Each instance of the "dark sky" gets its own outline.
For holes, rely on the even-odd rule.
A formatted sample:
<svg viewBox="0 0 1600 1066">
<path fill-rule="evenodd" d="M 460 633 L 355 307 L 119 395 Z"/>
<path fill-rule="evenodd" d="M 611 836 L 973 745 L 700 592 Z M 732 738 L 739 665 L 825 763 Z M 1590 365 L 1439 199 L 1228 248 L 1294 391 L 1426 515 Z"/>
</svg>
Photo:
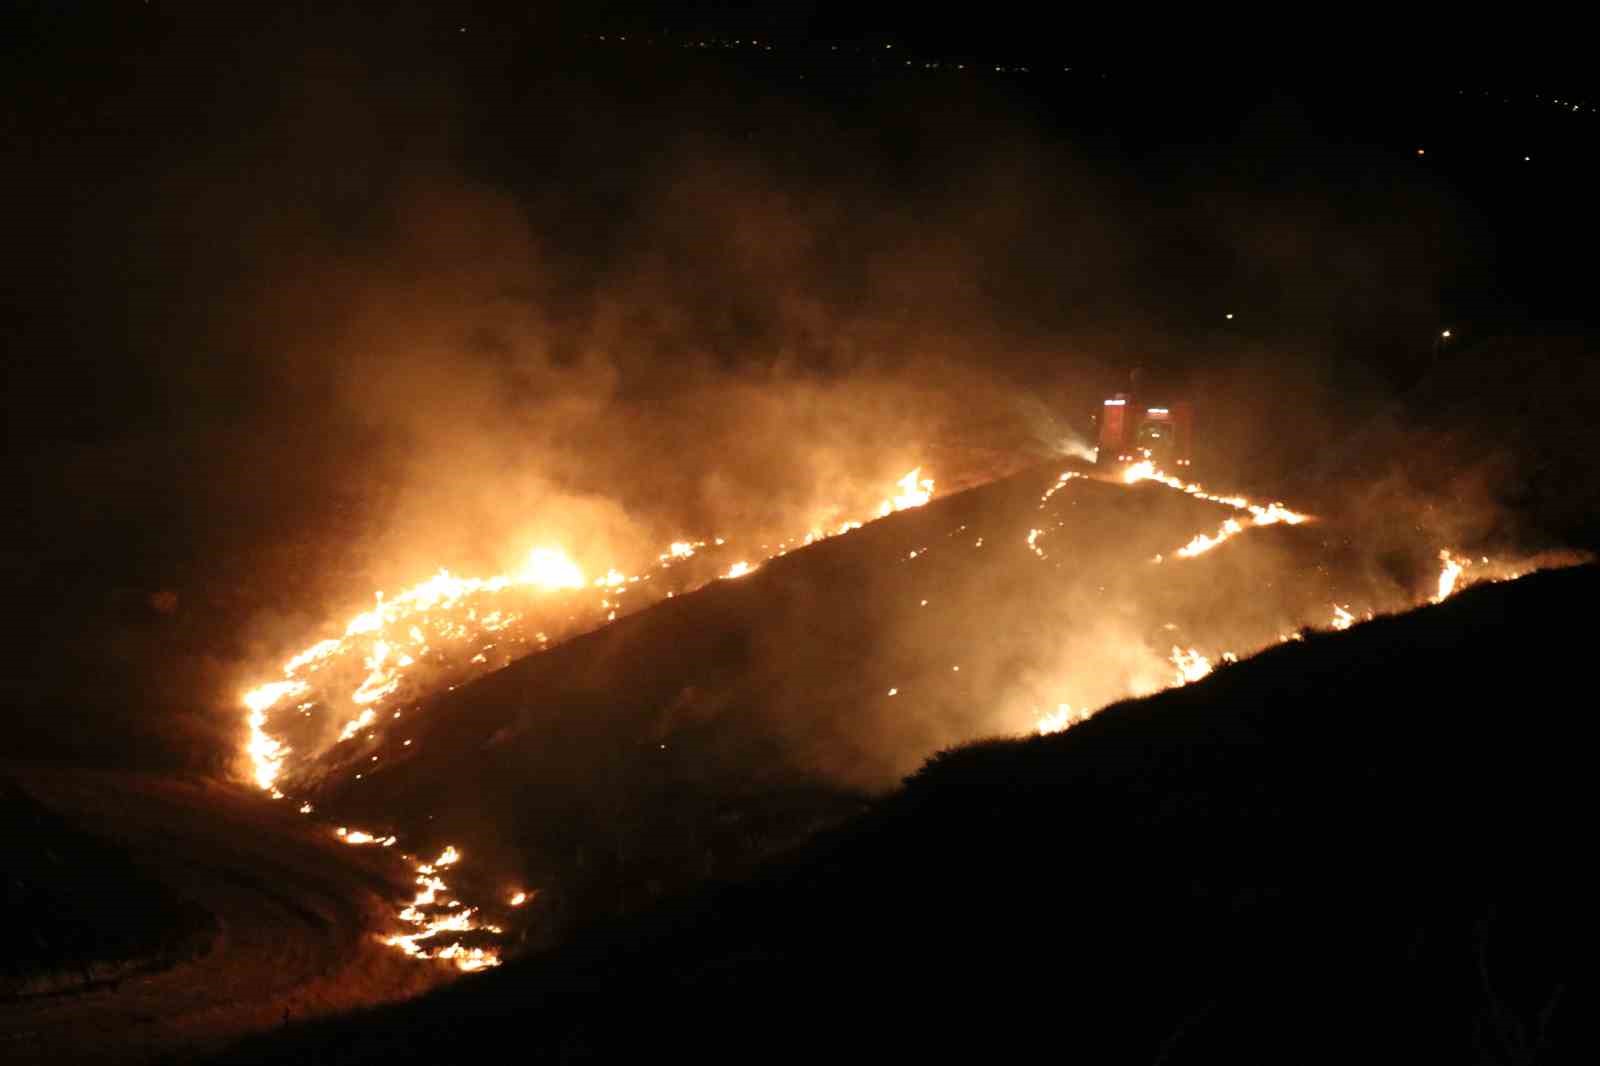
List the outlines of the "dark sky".
<svg viewBox="0 0 1600 1066">
<path fill-rule="evenodd" d="M 1588 156 L 1596 116 L 1567 114 L 1550 101 L 1576 72 L 1558 35 L 1451 24 L 1423 31 L 1341 17 L 1232 24 L 1219 14 L 1136 28 L 1101 14 L 1002 4 L 951 10 L 895 5 L 206 4 L 13 4 L 1 129 L 5 132 L 7 424 L 15 452 L 50 448 L 53 439 L 164 432 L 205 419 L 245 424 L 272 405 L 305 406 L 326 368 L 298 369 L 290 387 L 273 354 L 308 314 L 263 313 L 297 280 L 389 247 L 399 230 L 384 206 L 405 183 L 447 180 L 504 202 L 534 232 L 542 269 L 516 295 L 546 316 L 557 363 L 576 357 L 561 346 L 620 288 L 671 275 L 673 291 L 636 302 L 660 323 L 664 306 L 678 316 L 663 352 L 704 345 L 726 362 L 795 333 L 792 293 L 840 320 L 885 322 L 896 285 L 868 285 L 883 263 L 918 263 L 914 292 L 949 335 L 984 333 L 997 372 L 1035 381 L 1070 336 L 1123 361 L 1179 367 L 1251 346 L 1316 350 L 1353 385 L 1402 384 L 1442 322 L 1464 335 L 1593 316 L 1584 263 L 1596 229 Z M 768 291 L 709 272 L 738 218 L 718 197 L 739 196 L 769 234 L 780 219 L 804 262 Z M 779 52 L 713 55 L 594 42 L 621 29 L 774 36 Z M 1030 75 L 906 75 L 899 64 L 952 54 L 1037 65 Z M 833 39 L 860 44 L 874 66 L 823 51 Z M 705 165 L 690 201 L 671 191 Z M 1070 56 L 1072 75 L 1046 68 L 1051 56 Z M 1250 331 L 1218 319 L 1237 304 Z"/>
</svg>

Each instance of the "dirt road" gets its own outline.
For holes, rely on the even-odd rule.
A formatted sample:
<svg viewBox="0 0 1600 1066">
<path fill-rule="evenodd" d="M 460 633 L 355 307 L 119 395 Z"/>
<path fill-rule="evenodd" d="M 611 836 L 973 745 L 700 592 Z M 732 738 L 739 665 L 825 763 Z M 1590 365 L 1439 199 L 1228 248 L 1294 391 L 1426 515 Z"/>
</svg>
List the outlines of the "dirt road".
<svg viewBox="0 0 1600 1066">
<path fill-rule="evenodd" d="M 12 767 L 6 772 L 42 803 L 87 831 L 119 843 L 176 895 L 197 904 L 213 917 L 216 931 L 200 958 L 56 994 L 0 1002 L 0 1062 L 182 1062 L 208 1053 L 241 1036 L 295 1020 L 404 997 L 439 983 L 442 971 L 407 960 L 375 941 L 372 934 L 392 918 L 391 900 L 404 894 L 401 865 L 345 847 L 286 804 L 272 804 L 243 789 L 212 782 L 184 782 L 138 776 L 33 770 Z"/>
</svg>

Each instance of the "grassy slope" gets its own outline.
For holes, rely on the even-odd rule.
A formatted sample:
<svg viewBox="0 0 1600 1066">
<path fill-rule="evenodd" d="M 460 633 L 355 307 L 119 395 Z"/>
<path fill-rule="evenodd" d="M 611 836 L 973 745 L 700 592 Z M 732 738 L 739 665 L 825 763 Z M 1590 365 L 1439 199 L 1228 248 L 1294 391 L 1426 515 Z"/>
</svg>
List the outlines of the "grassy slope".
<svg viewBox="0 0 1600 1066">
<path fill-rule="evenodd" d="M 929 504 L 766 564 L 754 574 L 663 603 L 414 707 L 372 747 L 350 744 L 334 751 L 355 771 L 313 797 L 320 810 L 376 831 L 394 831 L 420 852 L 452 842 L 469 856 L 462 877 L 484 870 L 542 890 L 529 941 L 545 943 L 576 925 L 609 921 L 710 877 L 726 877 L 859 810 L 862 795 L 888 791 L 933 752 L 975 737 L 1030 729 L 1033 715 L 1000 716 L 1002 701 L 1027 709 L 1020 681 L 1070 675 L 1069 661 L 1101 684 L 1055 697 L 1096 704 L 1127 690 L 1087 650 L 1180 641 L 1232 642 L 1227 625 L 1269 641 L 1285 626 L 1278 595 L 1261 589 L 1253 569 L 1269 561 L 1302 574 L 1294 589 L 1320 621 L 1331 596 L 1318 579 L 1321 533 L 1315 526 L 1260 529 L 1233 548 L 1178 567 L 1156 568 L 1149 558 L 1219 524 L 1229 511 L 1164 489 L 1075 481 L 1041 512 L 1039 498 L 1061 469 L 1053 466 Z M 1034 523 L 1050 528 L 1048 560 L 1029 552 L 1026 535 Z M 1217 588 L 1249 588 L 1222 612 L 1215 608 Z"/>
<path fill-rule="evenodd" d="M 1594 884 L 1582 874 L 1587 634 L 1565 617 L 1600 592 L 1600 569 L 1591 567 L 1470 590 L 1444 605 L 1276 649 L 1196 685 L 1120 706 L 1059 737 L 971 746 L 939 756 L 880 808 L 745 884 L 724 888 L 409 1006 L 311 1028 L 237 1051 L 238 1061 L 302 1061 L 313 1048 L 323 1061 L 461 1061 L 494 1047 L 575 1060 L 676 1052 L 707 1059 L 842 1057 L 948 1058 L 968 1053 L 1009 1060 L 1040 1049 L 1097 1062 L 1349 1061 L 1351 1056 L 1511 1063 L 1541 1038 L 1554 1049 L 1536 1061 L 1567 1061 L 1584 1008 L 1575 985 L 1578 931 Z"/>
<path fill-rule="evenodd" d="M 5 938 L 0 960 L 0 995 L 28 995 L 113 979 L 134 969 L 157 967 L 205 951 L 214 932 L 210 914 L 181 900 L 141 870 L 121 848 L 70 826 L 8 779 L 0 778 L 0 883 L 4 883 L 8 911 L 23 925 Z"/>
</svg>

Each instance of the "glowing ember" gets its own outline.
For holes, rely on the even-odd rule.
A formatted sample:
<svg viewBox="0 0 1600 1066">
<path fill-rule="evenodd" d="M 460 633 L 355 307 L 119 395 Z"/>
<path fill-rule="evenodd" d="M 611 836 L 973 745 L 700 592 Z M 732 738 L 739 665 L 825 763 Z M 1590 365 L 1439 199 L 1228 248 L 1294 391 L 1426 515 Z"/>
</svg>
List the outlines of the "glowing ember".
<svg viewBox="0 0 1600 1066">
<path fill-rule="evenodd" d="M 418 684 L 443 690 L 490 668 L 488 653 L 497 646 L 474 638 L 486 633 L 531 652 L 544 649 L 562 638 L 524 624 L 525 607 L 500 598 L 503 594 L 575 592 L 592 588 L 606 591 L 596 614 L 570 614 L 571 600 L 561 610 L 576 631 L 617 618 L 623 594 L 652 575 L 627 575 L 613 567 L 589 581 L 574 561 L 556 547 L 534 548 L 516 572 L 485 578 L 460 578 L 444 570 L 391 598 L 377 593 L 375 607 L 355 614 L 344 625 L 342 635 L 318 640 L 285 662 L 282 679 L 262 684 L 244 694 L 247 733 L 242 752 L 254 782 L 275 797 L 294 750 L 269 730 L 270 713 L 292 699 L 305 719 L 318 710 L 334 710 L 337 742 L 376 741 L 380 711 L 391 720 L 402 716 L 384 704 L 414 695 L 405 685 Z M 460 854 L 450 846 L 433 863 L 417 865 L 419 892 L 400 912 L 400 919 L 420 930 L 390 937 L 385 942 L 416 958 L 447 958 L 464 971 L 498 965 L 497 952 L 457 941 L 435 947 L 443 933 L 476 930 L 498 934 L 498 927 L 473 923 L 474 909 L 451 900 L 439 903 L 447 888 L 435 871 L 458 862 Z M 919 506 L 930 500 L 935 484 L 917 468 L 900 477 L 879 515 Z M 728 541 L 719 538 L 675 541 L 657 559 L 662 571 L 711 547 L 722 548 Z M 335 833 L 345 844 L 392 847 L 398 839 L 340 826 Z M 845 521 L 830 530 L 815 529 L 802 539 L 807 544 L 862 527 L 861 521 Z M 760 562 L 739 561 L 721 576 L 737 579 L 759 568 Z M 536 893 L 518 890 L 509 905 L 522 907 Z M 303 762 L 329 746 L 325 740 L 300 755 Z M 774 554 L 784 554 L 797 539 L 780 542 Z M 420 682 L 413 680 L 416 669 L 429 669 Z M 665 588 L 657 597 L 671 598 L 676 591 Z M 311 803 L 303 803 L 299 811 L 311 814 Z M 429 917 L 440 906 L 450 913 Z"/>
<path fill-rule="evenodd" d="M 1061 474 L 1056 483 L 1049 488 L 1040 498 L 1041 509 L 1045 504 L 1071 480 L 1085 477 L 1085 475 L 1074 471 L 1066 471 Z"/>
<path fill-rule="evenodd" d="M 361 830 L 349 830 L 345 827 L 340 827 L 335 830 L 335 834 L 342 839 L 344 843 L 352 845 L 362 845 L 375 843 L 385 847 L 391 847 L 397 842 L 397 838 L 392 835 L 384 838 L 380 838 Z"/>
</svg>

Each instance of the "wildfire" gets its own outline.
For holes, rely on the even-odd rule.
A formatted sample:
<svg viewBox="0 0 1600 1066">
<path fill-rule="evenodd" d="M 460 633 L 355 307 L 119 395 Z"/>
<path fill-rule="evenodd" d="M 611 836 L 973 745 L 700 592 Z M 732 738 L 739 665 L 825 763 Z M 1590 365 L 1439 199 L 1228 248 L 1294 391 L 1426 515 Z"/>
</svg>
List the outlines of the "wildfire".
<svg viewBox="0 0 1600 1066">
<path fill-rule="evenodd" d="M 1185 649 L 1173 645 L 1169 659 L 1175 669 L 1173 688 L 1199 680 L 1212 673 L 1213 665 L 1209 659 L 1194 648 Z"/>
<path fill-rule="evenodd" d="M 918 467 L 910 471 L 897 481 L 899 491 L 881 504 L 878 514 L 883 517 L 895 512 L 924 505 L 931 498 L 934 488 L 934 481 L 930 479 L 918 479 L 922 469 Z"/>
<path fill-rule="evenodd" d="M 560 548 L 535 547 L 516 571 L 485 578 L 457 577 L 445 569 L 390 598 L 377 592 L 374 606 L 349 618 L 339 636 L 315 641 L 283 664 L 281 679 L 259 685 L 242 695 L 247 733 L 242 752 L 252 781 L 277 799 L 295 749 L 271 730 L 271 715 L 293 700 L 306 718 L 319 708 L 338 713 L 337 745 L 364 737 L 373 741 L 381 717 L 402 715 L 386 706 L 404 695 L 415 667 L 426 663 L 431 669 L 424 682 L 440 689 L 490 669 L 487 653 L 497 644 L 481 642 L 490 633 L 530 651 L 542 650 L 562 638 L 523 624 L 526 612 L 506 594 L 578 594 L 593 589 L 605 594 L 592 614 L 569 616 L 576 631 L 616 619 L 625 594 L 654 575 L 629 575 L 611 566 L 591 580 Z M 476 909 L 440 899 L 447 887 L 436 873 L 461 859 L 455 847 L 447 847 L 434 862 L 417 865 L 418 893 L 399 912 L 400 920 L 419 929 L 384 940 L 411 957 L 449 959 L 462 971 L 497 966 L 499 954 L 491 948 L 464 945 L 457 939 L 438 947 L 442 934 L 475 930 L 496 934 L 496 927 L 475 922 Z M 934 480 L 921 477 L 920 466 L 902 476 L 876 513 L 881 516 L 925 504 L 933 496 Z M 674 541 L 656 560 L 661 571 L 728 542 L 720 538 Z M 398 838 L 340 826 L 334 834 L 348 845 L 392 847 Z M 793 542 L 806 544 L 861 528 L 862 521 L 845 521 L 827 531 L 816 529 Z M 758 569 L 761 563 L 742 560 L 718 576 L 737 579 Z M 508 905 L 519 908 L 535 896 L 533 890 L 517 890 Z M 785 554 L 791 541 L 783 541 L 775 554 Z M 309 815 L 309 801 L 298 808 Z M 303 762 L 317 753 L 300 753 Z"/>
<path fill-rule="evenodd" d="M 266 684 L 246 694 L 243 701 L 248 709 L 247 724 L 249 733 L 245 751 L 251 762 L 255 781 L 261 789 L 272 792 L 275 798 L 281 797 L 274 784 L 291 752 L 290 748 L 266 732 L 267 710 L 282 698 L 302 695 L 307 687 L 301 682 L 290 680 Z"/>
<path fill-rule="evenodd" d="M 1429 601 L 1435 604 L 1441 603 L 1455 591 L 1459 580 L 1466 567 L 1471 566 L 1471 559 L 1457 558 L 1447 549 L 1441 549 L 1438 556 L 1442 564 L 1441 572 L 1438 578 L 1436 591 Z"/>
<path fill-rule="evenodd" d="M 1093 713 L 1087 710 L 1075 710 L 1071 705 L 1063 703 L 1058 705 L 1055 711 L 1045 714 L 1038 718 L 1035 727 L 1037 735 L 1047 735 L 1063 731 L 1072 725 L 1090 718 Z"/>
<path fill-rule="evenodd" d="M 830 515 L 804 535 L 721 567 L 738 550 L 722 538 L 674 540 L 644 574 L 629 575 L 613 566 L 590 578 L 561 549 L 534 548 L 515 572 L 486 578 L 460 578 L 443 569 L 424 581 L 351 617 L 340 635 L 313 643 L 284 663 L 282 677 L 250 690 L 243 696 L 248 734 L 243 750 L 255 784 L 274 795 L 316 752 L 294 750 L 269 719 L 293 702 L 307 718 L 320 707 L 337 715 L 323 735 L 344 743 L 375 739 L 381 722 L 401 717 L 400 707 L 423 687 L 463 681 L 491 669 L 488 653 L 500 643 L 536 652 L 587 626 L 602 625 L 651 596 L 668 597 L 713 580 L 742 578 L 792 547 L 847 533 L 863 524 Z M 414 864 L 415 894 L 397 912 L 406 930 L 386 936 L 383 942 L 416 959 L 444 959 L 466 972 L 499 965 L 499 950 L 481 943 L 501 930 L 482 920 L 480 909 L 453 898 L 441 872 L 455 868 L 463 856 L 449 845 L 433 861 Z M 1160 472 L 1147 461 L 1127 470 L 1127 484 L 1148 480 L 1234 511 L 1214 533 L 1198 533 L 1174 554 L 1191 559 L 1256 526 L 1303 523 L 1310 518 L 1275 502 L 1261 506 L 1241 496 L 1222 496 Z M 1149 656 L 1130 696 L 1193 683 L 1213 673 L 1214 661 L 1197 648 L 1174 644 L 1166 657 L 1158 652 L 1166 640 L 1140 647 Z M 928 503 L 935 487 L 918 466 L 898 479 L 875 513 L 880 517 Z M 1063 702 L 1036 717 L 1035 733 L 1058 733 L 1094 715 L 1095 708 Z M 572 627 L 539 614 L 536 620 L 550 629 L 533 631 L 533 607 L 501 595 L 514 592 L 558 597 L 550 614 L 572 620 Z M 1444 550 L 1435 603 L 1452 594 L 1468 562 Z M 346 845 L 391 848 L 398 838 L 343 826 L 332 831 Z M 511 889 L 502 884 L 490 906 L 523 907 L 537 896 L 537 889 Z M 1333 604 L 1333 629 L 1347 629 L 1356 619 L 1349 605 Z M 1086 476 L 1069 470 L 1040 496 L 1040 508 L 1071 481 Z M 1045 528 L 1032 528 L 1026 537 L 1029 550 L 1042 559 Z M 677 589 L 642 584 L 674 567 Z M 892 686 L 886 696 L 916 700 L 915 686 L 904 696 Z M 371 751 L 353 742 L 348 750 L 365 760 Z M 1236 661 L 1235 654 L 1213 650 L 1220 662 Z M 417 681 L 419 663 L 431 669 Z M 908 553 L 916 560 L 926 547 Z"/>
<path fill-rule="evenodd" d="M 434 650 L 434 644 L 469 639 L 474 632 L 497 632 L 521 618 L 516 611 L 476 609 L 487 598 L 515 588 L 547 593 L 584 588 L 584 576 L 575 563 L 557 548 L 534 548 L 518 572 L 486 578 L 461 578 L 444 570 L 390 599 L 378 593 L 375 607 L 358 613 L 346 623 L 341 637 L 320 640 L 286 661 L 283 679 L 252 688 L 244 697 L 250 734 L 245 749 L 255 782 L 264 790 L 275 790 L 292 748 L 267 732 L 268 714 L 286 700 L 318 695 L 311 705 L 338 705 L 339 670 L 335 666 L 358 656 L 365 673 L 345 698 L 358 709 L 339 728 L 338 741 L 350 741 L 376 724 L 377 706 L 400 690 L 407 670 Z"/>
<path fill-rule="evenodd" d="M 1129 485 L 1144 481 L 1152 481 L 1203 500 L 1224 505 L 1250 515 L 1249 526 L 1235 518 L 1226 519 L 1215 535 L 1198 535 L 1174 553 L 1180 557 L 1191 558 L 1211 550 L 1251 526 L 1263 526 L 1281 523 L 1295 525 L 1309 520 L 1310 516 L 1292 511 L 1279 502 L 1261 505 L 1240 496 L 1223 496 L 1208 492 L 1204 488 L 1158 471 L 1150 460 L 1145 460 L 1129 467 L 1124 474 L 1124 481 Z"/>
<path fill-rule="evenodd" d="M 392 935 L 383 939 L 384 943 L 400 950 L 412 958 L 450 960 L 460 970 L 469 972 L 499 965 L 501 960 L 496 950 L 479 946 L 466 947 L 457 939 L 439 947 L 430 943 L 443 934 L 481 930 L 491 933 L 500 931 L 494 926 L 480 925 L 474 918 L 477 909 L 463 906 L 456 899 L 440 904 L 441 894 L 448 891 L 448 886 L 437 874 L 436 869 L 454 864 L 461 857 L 453 846 L 448 846 L 433 863 L 419 863 L 416 867 L 415 883 L 421 886 L 411 902 L 399 912 L 399 920 L 418 927 L 418 932 Z M 528 897 L 519 892 L 510 905 L 517 906 Z M 429 913 L 442 909 L 444 913 Z"/>
</svg>

